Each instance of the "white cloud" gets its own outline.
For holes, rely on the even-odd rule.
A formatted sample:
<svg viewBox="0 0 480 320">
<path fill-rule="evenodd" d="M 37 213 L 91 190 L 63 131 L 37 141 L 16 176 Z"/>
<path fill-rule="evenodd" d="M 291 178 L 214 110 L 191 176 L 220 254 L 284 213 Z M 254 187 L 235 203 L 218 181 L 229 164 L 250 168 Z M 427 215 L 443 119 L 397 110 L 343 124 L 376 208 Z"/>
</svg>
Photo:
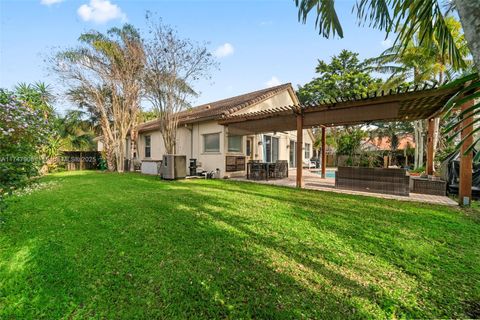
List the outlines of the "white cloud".
<svg viewBox="0 0 480 320">
<path fill-rule="evenodd" d="M 277 86 L 281 84 L 281 82 L 276 76 L 272 76 L 270 80 L 269 80 L 264 84 L 268 87 L 272 87 Z"/>
<path fill-rule="evenodd" d="M 216 48 L 215 52 L 214 50 L 214 55 L 218 58 L 222 58 L 233 54 L 234 52 L 234 48 L 232 44 L 228 43 L 224 43 L 224 44 Z"/>
<path fill-rule="evenodd" d="M 43 5 L 45 5 L 49 6 L 54 4 L 63 2 L 65 0 L 42 0 L 39 2 Z"/>
<path fill-rule="evenodd" d="M 262 26 L 269 26 L 273 25 L 273 21 L 271 20 L 267 20 L 269 21 L 261 21 L 259 25 Z"/>
<path fill-rule="evenodd" d="M 392 45 L 393 44 L 391 40 L 390 39 L 386 39 L 381 42 L 382 47 L 386 48 L 390 48 Z"/>
<path fill-rule="evenodd" d="M 125 13 L 121 9 L 118 5 L 112 3 L 108 0 L 90 0 L 90 3 L 81 5 L 78 9 L 77 12 L 81 19 L 85 21 L 92 21 L 96 23 L 105 23 L 111 20 L 120 19 L 125 22 L 127 18 Z M 53 0 L 46 0 L 51 1 Z"/>
</svg>

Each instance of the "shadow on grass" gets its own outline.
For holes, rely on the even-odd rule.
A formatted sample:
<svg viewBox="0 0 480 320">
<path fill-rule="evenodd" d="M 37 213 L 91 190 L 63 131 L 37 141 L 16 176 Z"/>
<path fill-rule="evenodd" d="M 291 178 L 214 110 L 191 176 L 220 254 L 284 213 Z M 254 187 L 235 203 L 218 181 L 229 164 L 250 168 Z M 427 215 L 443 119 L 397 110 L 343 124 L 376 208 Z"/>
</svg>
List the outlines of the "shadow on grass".
<svg viewBox="0 0 480 320">
<path fill-rule="evenodd" d="M 290 189 L 215 181 L 189 181 L 165 183 L 154 178 L 137 175 L 89 174 L 85 175 L 61 175 L 61 187 L 52 191 L 42 191 L 16 203 L 8 213 L 8 224 L 0 228 L 0 276 L 0 316 L 28 318 L 90 317 L 121 318 L 359 318 L 463 316 L 457 301 L 445 302 L 448 289 L 430 297 L 428 285 L 414 273 L 421 264 L 401 261 L 394 254 L 406 249 L 391 241 L 400 227 L 407 230 L 397 238 L 405 239 L 424 230 L 427 243 L 431 238 L 424 226 L 404 222 L 411 217 L 407 208 L 383 207 L 373 202 L 354 201 L 352 197 L 333 194 L 312 197 L 313 193 L 300 192 Z M 405 218 L 384 216 L 391 209 Z M 445 281 L 453 280 L 449 273 Z M 436 237 L 442 237 L 440 228 Z"/>
</svg>

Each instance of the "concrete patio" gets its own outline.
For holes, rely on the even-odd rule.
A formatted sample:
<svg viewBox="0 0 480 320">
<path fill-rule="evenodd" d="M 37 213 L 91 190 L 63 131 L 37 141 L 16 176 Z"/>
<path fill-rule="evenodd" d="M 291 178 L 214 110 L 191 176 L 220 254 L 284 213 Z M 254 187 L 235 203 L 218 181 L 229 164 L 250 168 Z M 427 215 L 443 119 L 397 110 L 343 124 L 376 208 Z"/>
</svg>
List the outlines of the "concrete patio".
<svg viewBox="0 0 480 320">
<path fill-rule="evenodd" d="M 457 202 L 446 196 L 438 196 L 422 194 L 412 193 L 408 196 L 401 196 L 368 192 L 340 189 L 335 188 L 335 178 L 328 178 L 322 179 L 319 174 L 304 169 L 303 172 L 304 188 L 310 190 L 334 192 L 339 193 L 355 195 L 369 196 L 378 198 L 399 200 L 404 201 L 409 201 L 452 206 L 458 206 Z M 288 177 L 283 179 L 257 180 L 247 180 L 246 177 L 242 178 L 235 178 L 235 180 L 274 185 L 292 187 L 296 187 L 296 169 L 290 169 Z"/>
</svg>

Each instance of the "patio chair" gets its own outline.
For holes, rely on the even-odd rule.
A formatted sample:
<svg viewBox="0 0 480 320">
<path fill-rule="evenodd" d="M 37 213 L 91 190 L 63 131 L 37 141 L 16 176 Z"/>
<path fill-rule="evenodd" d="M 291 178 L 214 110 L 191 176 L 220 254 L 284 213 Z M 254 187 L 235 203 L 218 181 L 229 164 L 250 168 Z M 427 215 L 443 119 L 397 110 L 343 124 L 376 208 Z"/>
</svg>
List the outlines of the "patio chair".
<svg viewBox="0 0 480 320">
<path fill-rule="evenodd" d="M 310 159 L 305 159 L 303 162 L 303 168 L 306 168 L 311 169 L 316 167 L 316 165 L 315 161 L 311 161 Z"/>
<path fill-rule="evenodd" d="M 275 163 L 274 177 L 276 178 L 280 178 L 280 179 L 284 178 L 288 176 L 288 164 L 287 160 L 277 160 L 276 165 Z"/>
<path fill-rule="evenodd" d="M 249 162 L 248 164 L 250 167 L 249 174 L 249 178 L 253 180 L 267 179 L 266 178 L 267 173 L 265 169 L 265 165 L 263 163 L 255 162 Z"/>
</svg>

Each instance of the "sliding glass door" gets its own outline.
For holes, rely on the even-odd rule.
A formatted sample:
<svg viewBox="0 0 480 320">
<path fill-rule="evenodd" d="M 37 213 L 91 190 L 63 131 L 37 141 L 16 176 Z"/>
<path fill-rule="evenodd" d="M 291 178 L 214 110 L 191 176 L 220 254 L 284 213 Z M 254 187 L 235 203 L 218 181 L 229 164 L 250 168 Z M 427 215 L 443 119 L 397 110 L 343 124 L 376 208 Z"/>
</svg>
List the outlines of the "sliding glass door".
<svg viewBox="0 0 480 320">
<path fill-rule="evenodd" d="M 297 143 L 294 141 L 290 141 L 289 150 L 289 166 L 292 167 L 296 167 L 296 147 Z"/>
<path fill-rule="evenodd" d="M 279 138 L 270 136 L 268 135 L 264 135 L 263 143 L 264 145 L 264 161 L 267 162 L 275 162 L 280 159 L 279 158 Z"/>
</svg>

